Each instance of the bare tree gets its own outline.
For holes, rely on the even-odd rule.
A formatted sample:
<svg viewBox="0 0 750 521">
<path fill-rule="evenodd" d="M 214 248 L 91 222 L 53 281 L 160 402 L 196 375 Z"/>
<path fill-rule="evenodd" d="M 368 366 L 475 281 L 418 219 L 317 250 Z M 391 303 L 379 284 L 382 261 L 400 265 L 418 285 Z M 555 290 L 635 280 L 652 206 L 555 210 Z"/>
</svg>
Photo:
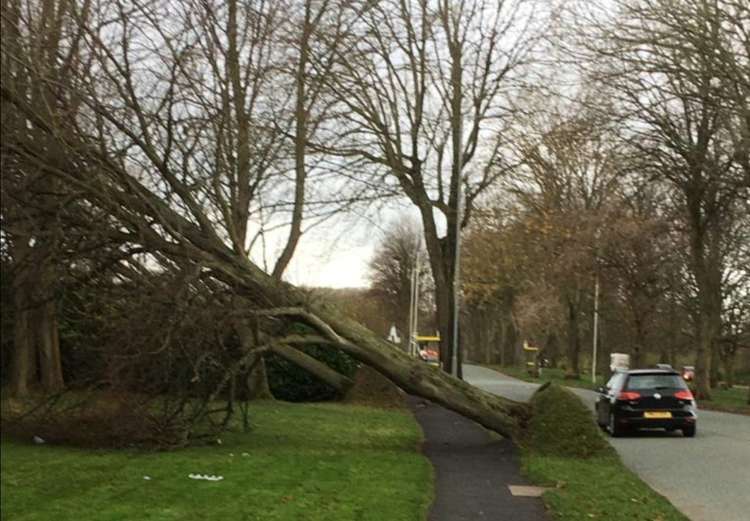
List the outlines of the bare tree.
<svg viewBox="0 0 750 521">
<path fill-rule="evenodd" d="M 615 133 L 611 130 L 611 123 L 586 106 L 589 100 L 585 99 L 564 111 L 549 107 L 531 119 L 526 132 L 517 138 L 516 146 L 520 164 L 508 182 L 508 189 L 519 201 L 522 208 L 529 212 L 528 222 L 540 231 L 535 237 L 542 237 L 529 243 L 537 246 L 535 253 L 537 274 L 530 277 L 544 280 L 549 287 L 557 288 L 560 301 L 565 310 L 568 370 L 571 376 L 580 373 L 581 337 L 581 323 L 585 299 L 593 288 L 596 269 L 596 251 L 608 205 L 619 191 L 618 174 L 623 167 Z"/>
<path fill-rule="evenodd" d="M 518 70 L 525 64 L 534 41 L 530 23 L 537 16 L 530 4 L 510 0 L 498 2 L 479 0 L 427 2 L 423 0 L 353 3 L 348 33 L 344 44 L 340 46 L 335 74 L 329 76 L 328 86 L 340 102 L 341 114 L 338 123 L 348 141 L 344 146 L 332 147 L 317 141 L 313 146 L 340 156 L 363 158 L 388 183 L 395 186 L 419 211 L 435 287 L 437 322 L 441 332 L 441 360 L 446 371 L 452 371 L 454 295 L 452 288 L 455 270 L 457 226 L 464 227 L 469 222 L 476 200 L 504 172 L 503 131 L 508 125 L 512 95 Z M 464 209 L 458 223 L 460 206 Z"/>
<path fill-rule="evenodd" d="M 45 162 L 59 164 L 65 151 L 51 138 L 31 125 L 28 119 L 2 100 L 2 204 L 3 240 L 12 263 L 14 306 L 14 347 L 11 362 L 10 392 L 21 397 L 39 384 L 48 392 L 60 391 L 64 385 L 61 361 L 57 314 L 58 299 L 56 295 L 66 237 L 59 224 L 59 214 L 76 203 L 76 197 L 53 176 L 22 155 L 5 146 L 6 139 L 21 143 L 35 143 L 45 150 Z M 68 3 L 49 0 L 28 5 L 21 1 L 9 0 L 2 3 L 2 81 L 27 103 L 36 107 L 46 119 L 59 121 L 62 129 L 69 118 L 75 117 L 77 106 L 76 99 L 66 93 L 71 72 L 81 66 L 78 48 L 81 32 L 74 24 Z M 49 82 L 42 84 L 33 81 L 39 74 L 49 78 Z M 18 62 L 19 54 L 28 57 L 29 62 Z"/>
<path fill-rule="evenodd" d="M 397 324 L 408 344 L 411 287 L 412 273 L 416 269 L 420 286 L 429 292 L 429 282 L 426 267 L 419 259 L 424 257 L 424 249 L 421 231 L 416 223 L 405 220 L 393 222 L 386 230 L 370 262 L 371 288 L 382 301 L 392 323 Z M 416 306 L 417 310 L 421 308 L 419 301 Z"/>
<path fill-rule="evenodd" d="M 721 329 L 724 258 L 724 233 L 738 201 L 747 196 L 748 184 L 746 160 L 749 143 L 747 139 L 747 72 L 750 63 L 746 24 L 750 10 L 746 3 L 731 1 L 690 0 L 683 2 L 667 0 L 647 0 L 635 3 L 620 2 L 618 16 L 604 30 L 599 45 L 594 49 L 601 65 L 597 75 L 612 91 L 617 104 L 625 116 L 631 142 L 643 160 L 642 171 L 655 179 L 663 180 L 671 186 L 689 237 L 690 269 L 696 285 L 698 302 L 696 376 L 699 395 L 708 399 L 712 357 Z"/>
</svg>

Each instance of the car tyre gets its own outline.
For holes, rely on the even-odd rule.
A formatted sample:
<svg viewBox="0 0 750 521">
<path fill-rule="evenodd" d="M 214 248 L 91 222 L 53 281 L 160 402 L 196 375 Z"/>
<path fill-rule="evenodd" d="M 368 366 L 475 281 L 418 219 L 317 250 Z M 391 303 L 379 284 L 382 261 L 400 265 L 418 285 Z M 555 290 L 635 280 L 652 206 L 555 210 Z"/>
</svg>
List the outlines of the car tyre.
<svg viewBox="0 0 750 521">
<path fill-rule="evenodd" d="M 608 429 L 611 436 L 614 437 L 621 437 L 626 433 L 625 428 L 618 424 L 615 420 L 615 415 L 612 413 L 610 413 Z"/>
<path fill-rule="evenodd" d="M 691 426 L 685 427 L 681 429 L 684 437 L 686 437 L 691 438 L 695 436 L 696 432 L 696 427 L 697 426 L 693 425 Z"/>
</svg>

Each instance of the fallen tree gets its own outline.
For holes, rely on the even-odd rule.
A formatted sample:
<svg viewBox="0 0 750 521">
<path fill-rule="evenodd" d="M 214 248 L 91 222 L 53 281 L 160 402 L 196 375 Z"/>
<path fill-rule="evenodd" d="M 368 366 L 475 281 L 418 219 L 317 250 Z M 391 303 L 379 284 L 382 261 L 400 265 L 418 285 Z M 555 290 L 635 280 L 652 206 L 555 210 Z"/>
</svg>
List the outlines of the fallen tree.
<svg viewBox="0 0 750 521">
<path fill-rule="evenodd" d="M 179 32 L 169 36 L 158 23 L 160 3 L 136 3 L 133 12 L 126 15 L 115 5 L 101 7 L 102 12 L 71 12 L 65 26 L 71 41 L 88 61 L 86 67 L 70 67 L 65 85 L 36 66 L 32 57 L 5 47 L 4 54 L 24 76 L 4 75 L 0 88 L 3 104 L 21 122 L 14 133 L 3 137 L 3 157 L 16 157 L 67 186 L 82 209 L 106 218 L 106 227 L 90 221 L 92 232 L 106 235 L 107 243 L 138 249 L 150 256 L 144 262 L 164 269 L 187 264 L 195 267 L 200 278 L 236 296 L 229 304 L 219 298 L 216 303 L 235 319 L 255 319 L 258 331 L 243 348 L 236 363 L 225 366 L 226 375 L 210 396 L 219 396 L 242 367 L 255 367 L 264 350 L 272 350 L 343 390 L 352 382 L 332 373 L 294 348 L 312 342 L 333 346 L 374 369 L 408 392 L 434 401 L 510 438 L 517 436 L 528 415 L 527 406 L 490 394 L 411 358 L 328 304 L 311 302 L 306 293 L 268 274 L 250 260 L 248 253 L 236 239 L 236 217 L 232 211 L 237 190 L 255 190 L 258 179 L 250 177 L 241 181 L 217 174 L 217 162 L 236 161 L 223 153 L 222 136 L 189 111 L 189 100 L 196 96 L 196 80 L 188 61 L 195 58 L 192 36 Z M 45 86 L 61 107 L 76 106 L 75 117 L 51 116 L 29 100 L 24 86 L 30 83 Z M 130 24 L 152 24 L 163 43 L 149 41 L 140 48 Z M 316 333 L 289 337 L 283 326 L 303 323 Z M 113 15 L 106 42 L 95 28 Z M 150 62 L 133 53 L 138 52 L 159 58 Z M 131 66 L 135 61 L 149 65 L 140 68 Z M 39 135 L 47 136 L 46 141 L 32 138 Z M 234 169 L 222 163 L 224 170 Z"/>
<path fill-rule="evenodd" d="M 38 166 L 86 190 L 87 199 L 106 211 L 130 232 L 118 231 L 122 242 L 139 242 L 150 250 L 181 259 L 187 258 L 211 272 L 211 276 L 231 287 L 249 303 L 247 308 L 231 310 L 234 315 L 260 316 L 304 323 L 315 329 L 322 338 L 299 337 L 285 340 L 281 345 L 322 342 L 333 345 L 384 375 L 405 391 L 436 402 L 475 421 L 480 424 L 505 436 L 515 437 L 528 414 L 526 406 L 481 390 L 412 358 L 392 346 L 330 305 L 310 305 L 306 294 L 286 283 L 275 280 L 246 258 L 227 247 L 211 229 L 205 230 L 189 221 L 172 209 L 160 198 L 94 148 L 84 143 L 72 143 L 68 137 L 64 143 L 70 154 L 67 166 L 42 164 Z M 171 233 L 166 236 L 157 232 L 151 225 L 155 220 Z M 88 165 L 95 161 L 98 168 L 76 168 L 74 158 Z M 32 147 L 16 149 L 31 158 L 36 157 Z M 21 107 L 35 120 L 33 110 L 21 103 Z M 37 124 L 51 132 L 45 121 L 37 120 Z M 13 101 L 12 95 L 3 89 L 3 96 Z M 92 170 L 99 173 L 94 176 L 88 175 Z"/>
</svg>

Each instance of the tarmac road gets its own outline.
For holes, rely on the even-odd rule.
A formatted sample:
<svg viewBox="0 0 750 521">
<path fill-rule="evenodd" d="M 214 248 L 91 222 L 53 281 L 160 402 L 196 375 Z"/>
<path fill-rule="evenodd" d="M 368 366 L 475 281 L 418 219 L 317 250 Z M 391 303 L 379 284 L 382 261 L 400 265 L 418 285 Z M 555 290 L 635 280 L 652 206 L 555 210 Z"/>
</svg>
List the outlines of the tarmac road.
<svg viewBox="0 0 750 521">
<path fill-rule="evenodd" d="M 750 521 L 750 416 L 699 410 L 698 429 L 695 439 L 683 438 L 680 433 L 668 434 L 658 430 L 609 440 L 625 464 L 693 521 Z M 519 401 L 527 401 L 539 385 L 524 382 L 489 369 L 464 364 L 464 380 L 487 391 Z M 597 393 L 581 389 L 573 389 L 593 411 Z"/>
</svg>

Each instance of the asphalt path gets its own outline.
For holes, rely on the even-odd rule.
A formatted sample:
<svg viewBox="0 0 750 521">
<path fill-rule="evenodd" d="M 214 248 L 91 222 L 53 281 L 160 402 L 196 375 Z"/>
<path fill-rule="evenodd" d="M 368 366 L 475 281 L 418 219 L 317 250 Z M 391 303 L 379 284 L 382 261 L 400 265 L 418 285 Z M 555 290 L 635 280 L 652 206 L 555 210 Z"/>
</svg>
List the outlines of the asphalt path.
<svg viewBox="0 0 750 521">
<path fill-rule="evenodd" d="M 423 453 L 431 460 L 435 473 L 435 500 L 431 506 L 427 521 L 549 521 L 542 500 L 537 497 L 521 497 L 512 495 L 507 485 L 528 485 L 527 481 L 521 474 L 516 449 L 510 440 L 492 435 L 477 424 L 436 404 L 414 397 L 409 397 L 408 402 L 424 433 Z"/>
<path fill-rule="evenodd" d="M 750 521 L 750 416 L 699 410 L 697 436 L 691 439 L 685 438 L 679 433 L 668 434 L 661 431 L 651 431 L 621 438 L 610 438 L 610 442 L 617 451 L 625 465 L 636 473 L 655 490 L 663 495 L 693 521 Z M 527 401 L 539 385 L 521 381 L 489 369 L 464 364 L 464 380 L 487 391 L 519 401 Z M 596 392 L 581 389 L 572 389 L 593 411 L 596 398 Z"/>
</svg>

